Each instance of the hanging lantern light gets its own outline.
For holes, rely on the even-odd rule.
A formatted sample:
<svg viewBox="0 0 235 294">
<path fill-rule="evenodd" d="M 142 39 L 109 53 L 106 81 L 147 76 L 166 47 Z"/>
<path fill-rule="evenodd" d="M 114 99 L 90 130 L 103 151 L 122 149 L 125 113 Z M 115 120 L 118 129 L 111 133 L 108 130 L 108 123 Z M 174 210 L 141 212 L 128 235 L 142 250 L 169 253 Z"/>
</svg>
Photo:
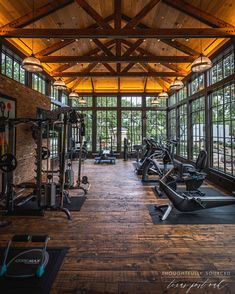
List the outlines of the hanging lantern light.
<svg viewBox="0 0 235 294">
<path fill-rule="evenodd" d="M 87 102 L 82 96 L 79 100 L 79 104 L 82 105 L 86 105 L 87 103 Z"/>
<path fill-rule="evenodd" d="M 170 90 L 174 91 L 182 89 L 184 86 L 183 82 L 176 77 L 174 81 L 170 84 Z"/>
<path fill-rule="evenodd" d="M 22 62 L 21 67 L 27 71 L 30 72 L 42 72 L 43 70 L 40 60 L 38 59 L 33 55 L 30 56 L 25 58 Z"/>
<path fill-rule="evenodd" d="M 191 68 L 192 72 L 193 72 L 201 73 L 211 68 L 213 65 L 212 61 L 207 57 L 202 54 L 192 63 Z"/>
<path fill-rule="evenodd" d="M 151 105 L 156 106 L 160 104 L 160 102 L 156 97 L 151 101 Z"/>
<path fill-rule="evenodd" d="M 163 90 L 160 94 L 159 92 L 158 98 L 161 99 L 167 99 L 169 97 L 167 92 L 166 92 Z"/>
<path fill-rule="evenodd" d="M 71 92 L 69 95 L 69 99 L 79 99 L 79 97 L 78 93 L 74 92 Z"/>
<path fill-rule="evenodd" d="M 60 78 L 53 83 L 53 87 L 57 88 L 59 90 L 66 90 L 67 87 L 66 86 L 65 82 Z"/>
</svg>

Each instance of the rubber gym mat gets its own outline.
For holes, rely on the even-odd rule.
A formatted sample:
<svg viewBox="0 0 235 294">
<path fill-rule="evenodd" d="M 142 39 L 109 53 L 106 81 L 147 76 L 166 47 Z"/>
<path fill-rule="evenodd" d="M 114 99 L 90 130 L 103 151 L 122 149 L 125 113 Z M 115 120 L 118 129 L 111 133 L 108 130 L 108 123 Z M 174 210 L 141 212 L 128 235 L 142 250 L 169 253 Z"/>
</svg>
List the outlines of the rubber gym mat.
<svg viewBox="0 0 235 294">
<path fill-rule="evenodd" d="M 69 248 L 65 247 L 52 248 L 48 247 L 47 251 L 49 254 L 49 261 L 44 274 L 41 278 L 31 277 L 33 278 L 14 278 L 0 277 L 0 293 L 9 294 L 17 294 L 21 293 L 28 294 L 49 294 L 54 281 Z M 28 248 L 13 248 L 10 250 L 8 260 L 12 257 L 19 253 L 23 250 L 32 249 L 32 247 Z M 0 259 L 2 262 L 2 259 L 5 248 L 0 248 Z"/>
<path fill-rule="evenodd" d="M 73 196 L 70 198 L 71 202 L 72 203 L 68 203 L 64 202 L 64 207 L 68 209 L 70 211 L 80 211 L 86 199 L 86 197 L 84 196 Z"/>
<path fill-rule="evenodd" d="M 159 212 L 155 209 L 155 205 L 147 205 L 153 224 L 211 224 L 235 224 L 235 205 L 231 205 L 227 206 L 208 209 L 191 212 L 185 213 L 180 212 L 174 208 L 171 213 L 165 221 L 161 221 L 159 217 Z M 200 191 L 205 192 L 207 196 L 223 196 L 219 190 L 207 187 L 201 187 Z"/>
</svg>

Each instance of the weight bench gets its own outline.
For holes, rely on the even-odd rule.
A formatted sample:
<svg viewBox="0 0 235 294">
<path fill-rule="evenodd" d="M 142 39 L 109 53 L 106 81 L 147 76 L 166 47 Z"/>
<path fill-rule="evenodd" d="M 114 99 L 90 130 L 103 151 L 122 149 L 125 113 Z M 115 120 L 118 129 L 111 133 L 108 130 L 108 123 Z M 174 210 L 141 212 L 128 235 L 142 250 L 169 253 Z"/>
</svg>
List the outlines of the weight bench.
<svg viewBox="0 0 235 294">
<path fill-rule="evenodd" d="M 191 212 L 199 210 L 213 208 L 235 204 L 235 196 L 209 196 L 199 197 L 187 195 L 183 193 L 179 194 L 178 192 L 174 190 L 166 184 L 167 179 L 173 171 L 174 168 L 168 172 L 160 181 L 160 186 L 170 201 L 170 204 L 164 205 L 155 205 L 155 209 L 161 212 L 160 220 L 165 221 L 169 215 L 174 207 L 181 212 Z"/>
</svg>

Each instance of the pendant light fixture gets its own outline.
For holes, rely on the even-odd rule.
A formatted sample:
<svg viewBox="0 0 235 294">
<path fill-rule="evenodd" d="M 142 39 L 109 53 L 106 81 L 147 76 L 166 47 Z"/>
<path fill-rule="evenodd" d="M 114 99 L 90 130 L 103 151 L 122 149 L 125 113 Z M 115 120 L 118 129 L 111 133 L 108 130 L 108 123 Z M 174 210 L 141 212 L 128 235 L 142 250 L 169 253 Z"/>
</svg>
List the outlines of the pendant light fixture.
<svg viewBox="0 0 235 294">
<path fill-rule="evenodd" d="M 78 93 L 74 92 L 71 92 L 69 95 L 69 99 L 79 99 L 79 97 Z"/>
<path fill-rule="evenodd" d="M 21 67 L 26 70 L 26 71 L 35 73 L 38 72 L 42 72 L 43 70 L 40 60 L 35 57 L 34 54 L 34 40 L 32 37 L 32 52 L 31 56 L 24 58 L 24 60 L 22 62 Z M 33 32 L 34 30 L 34 23 L 35 9 L 34 0 L 33 1 Z"/>
<path fill-rule="evenodd" d="M 152 107 L 153 106 L 156 106 L 160 104 L 159 100 L 158 100 L 156 96 L 151 102 Z"/>
<path fill-rule="evenodd" d="M 203 72 L 211 68 L 213 65 L 212 61 L 202 53 L 202 41 L 200 38 L 200 45 L 201 53 L 199 57 L 192 63 L 191 68 L 192 72 L 202 73 Z M 200 15 L 201 13 L 201 0 L 200 1 Z M 200 23 L 200 30 L 201 28 L 201 21 Z"/>
<path fill-rule="evenodd" d="M 82 96 L 79 100 L 79 104 L 82 105 L 86 105 L 87 103 L 87 102 Z"/>
<path fill-rule="evenodd" d="M 164 79 L 163 81 L 163 88 L 162 92 L 159 93 L 158 96 L 159 99 L 167 99 L 169 97 L 167 91 L 166 93 L 164 87 L 165 89 Z"/>
<path fill-rule="evenodd" d="M 53 87 L 54 87 L 59 90 L 66 90 L 67 88 L 65 82 L 60 78 L 53 83 Z"/>
<path fill-rule="evenodd" d="M 170 84 L 170 90 L 174 91 L 182 89 L 184 86 L 183 82 L 176 77 L 174 81 Z"/>
<path fill-rule="evenodd" d="M 183 82 L 176 77 L 172 83 L 170 85 L 170 90 L 175 91 L 182 89 L 184 86 Z M 176 58 L 177 56 L 177 48 L 176 50 Z"/>
<path fill-rule="evenodd" d="M 63 78 L 60 78 L 53 83 L 53 87 L 54 87 L 59 90 L 66 90 L 67 88 L 66 84 L 65 83 L 62 79 Z M 59 22 L 58 24 L 60 29 L 61 29 L 62 23 Z M 61 55 L 61 47 L 60 49 L 60 57 Z"/>
</svg>

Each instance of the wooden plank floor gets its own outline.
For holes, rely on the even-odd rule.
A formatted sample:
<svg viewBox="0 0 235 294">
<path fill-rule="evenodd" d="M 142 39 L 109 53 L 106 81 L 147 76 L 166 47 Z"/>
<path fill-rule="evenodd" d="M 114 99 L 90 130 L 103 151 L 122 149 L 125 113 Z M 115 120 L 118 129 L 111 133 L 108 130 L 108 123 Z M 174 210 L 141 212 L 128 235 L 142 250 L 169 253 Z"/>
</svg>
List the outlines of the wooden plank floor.
<svg viewBox="0 0 235 294">
<path fill-rule="evenodd" d="M 0 246 L 4 245 L 7 240 L 15 233 L 48 234 L 52 237 L 49 246 L 68 246 L 70 249 L 53 285 L 51 294 L 78 293 L 117 293 L 124 294 L 189 293 L 235 293 L 235 225 L 153 225 L 147 209 L 146 204 L 157 203 L 163 203 L 167 200 L 157 200 L 150 186 L 144 186 L 134 173 L 131 161 L 123 162 L 120 158 L 115 165 L 94 165 L 93 160 L 88 160 L 83 168 L 84 173 L 88 175 L 92 186 L 87 199 L 80 212 L 72 212 L 73 221 L 68 221 L 61 212 L 47 212 L 44 217 L 8 217 L 13 223 L 8 227 L 0 229 Z M 217 271 L 216 276 L 206 276 L 213 271 Z M 199 284 L 208 280 L 201 290 Z M 181 281 L 188 284 L 172 284 Z M 194 288 L 188 289 L 195 281 Z M 199 272 L 203 276 L 198 276 Z"/>
</svg>

